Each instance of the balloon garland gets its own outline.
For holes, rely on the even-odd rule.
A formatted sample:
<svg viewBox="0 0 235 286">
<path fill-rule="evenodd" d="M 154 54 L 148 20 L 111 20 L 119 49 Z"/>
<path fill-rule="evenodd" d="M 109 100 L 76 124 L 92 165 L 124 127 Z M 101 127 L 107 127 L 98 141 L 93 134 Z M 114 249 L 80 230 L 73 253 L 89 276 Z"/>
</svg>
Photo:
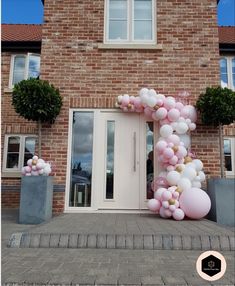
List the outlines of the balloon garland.
<svg viewBox="0 0 235 286">
<path fill-rule="evenodd" d="M 201 184 L 205 179 L 205 174 L 203 171 L 203 164 L 199 159 L 195 159 L 193 154 L 189 151 L 190 143 L 190 137 L 187 133 L 196 129 L 196 124 L 197 116 L 195 108 L 191 105 L 185 105 L 177 101 L 172 97 L 158 93 L 153 89 L 142 88 L 137 97 L 126 94 L 118 96 L 116 106 L 120 108 L 125 112 L 133 112 L 144 113 L 147 117 L 159 122 L 160 126 L 160 138 L 155 146 L 155 150 L 158 159 L 163 170 L 159 175 L 152 183 L 152 189 L 154 192 L 154 198 L 148 201 L 148 208 L 152 211 L 164 218 L 168 218 L 172 217 L 176 220 L 182 220 L 186 216 L 193 219 L 199 219 L 205 216 L 209 212 L 211 205 L 210 199 L 206 192 L 201 189 Z"/>
<path fill-rule="evenodd" d="M 38 176 L 42 175 L 47 176 L 52 172 L 50 163 L 46 162 L 42 159 L 38 158 L 38 156 L 34 155 L 32 158 L 27 161 L 27 166 L 24 166 L 22 169 L 22 175 L 25 176 Z"/>
</svg>

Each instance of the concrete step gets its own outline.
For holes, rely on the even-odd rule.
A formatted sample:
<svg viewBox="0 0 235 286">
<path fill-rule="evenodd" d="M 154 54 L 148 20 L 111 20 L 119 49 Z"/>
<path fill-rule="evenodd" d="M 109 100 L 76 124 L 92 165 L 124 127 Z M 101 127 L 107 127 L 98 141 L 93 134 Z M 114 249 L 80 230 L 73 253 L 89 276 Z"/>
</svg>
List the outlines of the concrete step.
<svg viewBox="0 0 235 286">
<path fill-rule="evenodd" d="M 12 234 L 8 242 L 8 247 L 15 248 L 80 248 L 121 249 L 169 250 L 208 250 L 235 251 L 235 243 L 234 236 L 228 235 L 220 235 L 216 236 L 210 235 L 175 235 L 161 234 L 157 235 L 129 234 L 100 234 L 58 233 L 39 233 L 20 232 Z"/>
</svg>

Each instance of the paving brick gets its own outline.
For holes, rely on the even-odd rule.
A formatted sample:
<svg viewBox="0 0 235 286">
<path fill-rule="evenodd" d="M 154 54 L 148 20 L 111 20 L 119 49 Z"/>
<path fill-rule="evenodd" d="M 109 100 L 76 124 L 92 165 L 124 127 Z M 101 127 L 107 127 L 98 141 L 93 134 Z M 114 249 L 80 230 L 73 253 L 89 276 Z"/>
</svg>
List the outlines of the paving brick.
<svg viewBox="0 0 235 286">
<path fill-rule="evenodd" d="M 87 235 L 85 234 L 79 234 L 78 239 L 78 248 L 86 248 L 87 246 Z"/>
<path fill-rule="evenodd" d="M 82 285 L 94 285 L 95 283 L 96 278 L 95 276 L 85 275 L 74 275 L 73 279 L 72 280 L 72 285 L 76 285 L 79 284 L 79 286 Z"/>
<path fill-rule="evenodd" d="M 97 235 L 93 234 L 89 234 L 87 238 L 87 247 L 90 248 L 96 248 L 97 244 Z"/>
<path fill-rule="evenodd" d="M 164 249 L 168 250 L 173 248 L 172 236 L 170 235 L 163 235 L 163 249 Z"/>
<path fill-rule="evenodd" d="M 173 235 L 172 238 L 172 247 L 175 251 L 176 250 L 182 249 L 182 239 L 180 235 Z"/>
<path fill-rule="evenodd" d="M 234 236 L 230 236 L 229 239 L 230 243 L 230 247 L 231 251 L 234 251 L 235 249 L 235 237 Z"/>
<path fill-rule="evenodd" d="M 21 237 L 21 240 L 20 247 L 24 248 L 28 248 L 30 244 L 30 234 L 28 233 L 23 233 Z"/>
<path fill-rule="evenodd" d="M 192 249 L 192 245 L 191 236 L 187 235 L 182 235 L 182 246 L 184 250 L 190 250 Z"/>
<path fill-rule="evenodd" d="M 118 285 L 123 286 L 130 285 L 134 286 L 141 285 L 141 278 L 139 276 L 135 276 L 131 275 L 132 276 L 121 276 L 118 280 Z"/>
<path fill-rule="evenodd" d="M 187 285 L 187 283 L 183 277 L 174 275 L 175 276 L 171 276 L 167 275 L 168 276 L 163 276 L 162 278 L 166 286 L 167 285 Z M 182 268 L 181 272 L 183 270 Z"/>
<path fill-rule="evenodd" d="M 29 271 L 25 273 L 24 273 L 26 285 L 28 284 L 26 283 L 33 283 L 41 285 L 41 284 L 45 284 L 50 281 L 51 277 L 51 275 L 49 273 L 43 272 L 32 270 L 33 271 Z"/>
<path fill-rule="evenodd" d="M 59 246 L 60 234 L 51 234 L 50 237 L 50 244 L 49 242 L 50 248 L 58 248 Z"/>
<path fill-rule="evenodd" d="M 151 235 L 144 235 L 143 239 L 144 237 L 144 249 L 153 249 L 153 236 Z"/>
<path fill-rule="evenodd" d="M 31 234 L 30 243 L 29 247 L 32 248 L 38 248 L 40 244 L 40 234 Z"/>
<path fill-rule="evenodd" d="M 125 247 L 125 235 L 116 235 L 116 248 L 119 249 L 124 249 Z"/>
<path fill-rule="evenodd" d="M 73 275 L 70 274 L 70 275 L 64 273 L 62 274 L 52 274 L 52 276 L 50 280 L 49 281 L 49 285 L 54 285 L 52 284 L 60 285 L 62 284 L 69 285 L 71 284 L 73 279 Z"/>
<path fill-rule="evenodd" d="M 201 249 L 204 250 L 210 250 L 211 248 L 210 240 L 209 236 L 201 236 Z"/>
<path fill-rule="evenodd" d="M 230 250 L 229 237 L 227 236 L 220 236 L 219 238 L 220 242 L 220 246 L 222 251 L 228 251 Z"/>
<path fill-rule="evenodd" d="M 218 236 L 210 236 L 211 249 L 214 250 L 220 250 L 220 245 Z"/>
<path fill-rule="evenodd" d="M 192 236 L 191 240 L 192 244 L 192 249 L 195 250 L 200 250 L 202 249 L 201 240 L 200 236 Z"/>
<path fill-rule="evenodd" d="M 109 275 L 102 275 L 101 277 L 99 274 L 95 281 L 95 285 L 100 286 L 106 285 L 109 286 L 117 286 L 118 284 L 118 277 L 114 275 L 110 276 L 112 275 L 107 276 Z"/>
<path fill-rule="evenodd" d="M 106 248 L 107 243 L 107 239 L 105 234 L 98 234 L 97 237 L 97 248 Z"/>
<path fill-rule="evenodd" d="M 68 247 L 71 248 L 77 248 L 78 246 L 78 234 L 70 234 L 69 236 Z"/>
<path fill-rule="evenodd" d="M 126 242 L 126 249 L 133 249 L 134 247 L 134 239 L 133 235 L 127 235 L 125 236 Z"/>
<path fill-rule="evenodd" d="M 134 235 L 134 244 L 133 242 L 134 249 L 143 249 L 143 245 L 144 247 L 143 242 L 143 235 Z"/>
<path fill-rule="evenodd" d="M 19 248 L 21 243 L 22 232 L 21 234 L 21 232 L 19 233 L 13 233 L 10 238 L 7 244 L 8 247 L 17 248 Z"/>
<path fill-rule="evenodd" d="M 154 235 L 153 238 L 153 243 L 154 249 L 163 249 L 163 239 L 161 235 Z"/>
<path fill-rule="evenodd" d="M 114 235 L 111 234 L 108 234 L 107 237 L 107 248 L 114 249 L 116 245 L 116 235 L 112 234 Z"/>
<path fill-rule="evenodd" d="M 69 235 L 67 234 L 61 234 L 60 237 L 59 244 L 59 248 L 68 248 Z"/>
<path fill-rule="evenodd" d="M 164 285 L 164 283 L 160 275 L 158 276 L 147 276 L 141 277 L 142 286 L 143 285 L 155 285 L 153 286 L 158 285 Z"/>
<path fill-rule="evenodd" d="M 51 247 L 50 246 L 50 234 L 45 233 L 41 233 L 40 240 L 40 247 L 45 248 Z"/>
</svg>

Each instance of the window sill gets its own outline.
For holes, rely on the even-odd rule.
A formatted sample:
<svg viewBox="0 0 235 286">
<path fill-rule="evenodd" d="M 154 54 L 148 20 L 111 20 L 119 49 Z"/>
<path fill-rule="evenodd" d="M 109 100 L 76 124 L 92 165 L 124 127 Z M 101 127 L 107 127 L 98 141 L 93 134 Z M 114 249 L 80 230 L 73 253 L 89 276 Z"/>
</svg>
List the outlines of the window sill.
<svg viewBox="0 0 235 286">
<path fill-rule="evenodd" d="M 22 175 L 21 172 L 5 172 L 7 171 L 3 172 L 2 171 L 1 176 L 3 178 L 21 178 Z"/>
<path fill-rule="evenodd" d="M 163 49 L 162 44 L 114 44 L 108 44 L 100 43 L 102 44 L 98 44 L 98 49 L 135 49 L 152 50 L 161 50 Z"/>
<path fill-rule="evenodd" d="M 12 93 L 13 92 L 13 88 L 6 87 L 8 88 L 4 88 L 4 93 Z"/>
</svg>

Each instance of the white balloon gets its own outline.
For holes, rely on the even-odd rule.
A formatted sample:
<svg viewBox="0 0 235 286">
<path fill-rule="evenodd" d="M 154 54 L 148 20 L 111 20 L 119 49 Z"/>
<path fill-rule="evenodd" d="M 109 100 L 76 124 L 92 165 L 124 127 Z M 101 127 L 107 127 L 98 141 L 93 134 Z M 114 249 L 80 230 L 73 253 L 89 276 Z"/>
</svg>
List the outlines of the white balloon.
<svg viewBox="0 0 235 286">
<path fill-rule="evenodd" d="M 142 88 L 139 92 L 139 94 L 140 98 L 143 94 L 147 94 L 148 93 L 148 89 L 146 88 Z"/>
<path fill-rule="evenodd" d="M 158 188 L 156 192 L 154 192 L 154 198 L 158 200 L 162 199 L 161 198 L 162 193 L 165 191 L 167 191 L 167 189 L 165 188 L 159 188 L 159 190 Z"/>
<path fill-rule="evenodd" d="M 181 137 L 180 138 L 180 141 L 184 143 L 184 147 L 187 148 L 189 148 L 191 144 L 191 137 L 187 134 L 181 134 L 177 136 Z"/>
<path fill-rule="evenodd" d="M 188 130 L 189 129 L 187 124 L 184 122 L 179 122 L 176 128 L 176 132 L 179 134 L 185 134 Z"/>
<path fill-rule="evenodd" d="M 191 181 L 187 178 L 181 178 L 178 182 L 178 187 L 184 191 L 190 189 L 192 186 Z"/>
<path fill-rule="evenodd" d="M 198 175 L 200 179 L 200 183 L 201 182 L 205 181 L 206 177 L 205 173 L 203 171 L 199 171 Z"/>
<path fill-rule="evenodd" d="M 153 97 L 152 96 L 156 98 L 157 94 L 155 90 L 153 89 L 151 89 L 149 90 L 148 91 L 149 96 Z"/>
<path fill-rule="evenodd" d="M 192 161 L 196 168 L 196 172 L 197 170 L 198 172 L 202 170 L 203 169 L 203 165 L 202 161 L 198 159 L 195 159 Z"/>
<path fill-rule="evenodd" d="M 175 171 L 170 171 L 167 175 L 166 180 L 167 178 L 168 183 L 172 186 L 177 185 L 177 184 L 181 178 L 181 176 L 179 172 Z"/>
<path fill-rule="evenodd" d="M 160 135 L 165 138 L 166 138 L 173 134 L 173 129 L 170 125 L 166 124 L 167 125 L 163 125 L 160 129 Z"/>
<path fill-rule="evenodd" d="M 192 183 L 192 187 L 199 188 L 200 190 L 201 186 L 201 182 L 197 181 L 193 181 Z"/>
<path fill-rule="evenodd" d="M 158 100 L 154 97 L 149 97 L 147 101 L 147 103 L 149 107 L 154 107 L 156 105 L 157 101 Z"/>
<path fill-rule="evenodd" d="M 196 170 L 193 168 L 189 166 L 189 168 L 186 164 L 186 166 L 182 173 L 182 177 L 185 177 L 192 181 L 193 180 L 194 180 L 197 175 Z"/>
<path fill-rule="evenodd" d="M 118 103 L 121 103 L 122 101 L 123 96 L 121 95 L 119 95 L 117 99 L 118 99 Z"/>
</svg>

